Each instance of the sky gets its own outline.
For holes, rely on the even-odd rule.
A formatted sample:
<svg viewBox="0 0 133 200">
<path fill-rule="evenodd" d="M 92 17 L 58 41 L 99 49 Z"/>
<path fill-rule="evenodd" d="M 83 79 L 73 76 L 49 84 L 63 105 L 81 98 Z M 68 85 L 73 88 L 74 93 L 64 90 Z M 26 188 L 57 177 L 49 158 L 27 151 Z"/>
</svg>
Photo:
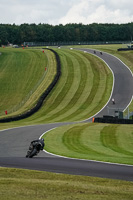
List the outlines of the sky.
<svg viewBox="0 0 133 200">
<path fill-rule="evenodd" d="M 133 0 L 0 0 L 0 24 L 14 24 L 19 25 L 25 23 L 31 24 L 33 23 L 37 24 L 41 23 L 55 25 L 73 23 L 91 24 L 94 23 L 111 23 L 120 24 L 133 22 Z"/>
</svg>

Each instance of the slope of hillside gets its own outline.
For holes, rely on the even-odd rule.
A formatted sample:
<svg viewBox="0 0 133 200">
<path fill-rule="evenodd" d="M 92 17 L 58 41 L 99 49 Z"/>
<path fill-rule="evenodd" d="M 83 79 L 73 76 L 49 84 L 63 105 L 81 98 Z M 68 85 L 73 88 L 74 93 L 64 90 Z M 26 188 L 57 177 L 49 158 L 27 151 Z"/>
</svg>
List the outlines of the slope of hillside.
<svg viewBox="0 0 133 200">
<path fill-rule="evenodd" d="M 57 49 L 59 50 L 54 49 L 59 55 L 61 60 L 62 74 L 59 81 L 55 87 L 52 92 L 46 100 L 44 105 L 41 110 L 29 118 L 27 122 L 32 121 L 32 123 L 56 122 L 63 121 L 77 121 L 85 119 L 91 116 L 102 108 L 108 100 L 111 92 L 112 86 L 112 75 L 110 71 L 103 61 L 93 56 L 86 53 L 68 49 Z"/>
<path fill-rule="evenodd" d="M 52 81 L 56 73 L 56 63 L 54 55 L 52 52 L 45 50 L 45 53 L 39 50 L 27 49 L 22 49 L 2 48 L 0 49 L 1 53 L 0 60 L 0 86 L 1 84 L 0 91 L 0 115 L 3 116 L 5 115 L 5 110 L 7 110 L 8 116 L 21 113 L 33 106 L 36 102 L 41 94 L 45 91 L 48 86 Z"/>
</svg>

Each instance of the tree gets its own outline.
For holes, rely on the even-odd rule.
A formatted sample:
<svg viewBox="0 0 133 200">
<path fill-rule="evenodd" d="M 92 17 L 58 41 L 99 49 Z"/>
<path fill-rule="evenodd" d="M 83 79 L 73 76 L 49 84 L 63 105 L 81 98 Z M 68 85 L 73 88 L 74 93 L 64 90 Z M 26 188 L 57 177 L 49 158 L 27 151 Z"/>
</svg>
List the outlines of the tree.
<svg viewBox="0 0 133 200">
<path fill-rule="evenodd" d="M 133 21 L 132 23 L 124 24 L 99 24 L 95 23 L 86 25 L 84 25 L 81 23 L 77 24 L 75 23 L 63 25 L 61 24 L 53 26 L 54 25 L 44 24 L 24 24 L 18 25 L 12 24 L 14 25 L 6 24 L 0 24 L 0 38 L 1 44 L 5 45 L 9 43 L 17 44 L 21 44 L 25 42 L 45 42 L 49 43 L 53 42 L 57 42 L 62 43 L 67 42 L 101 42 L 114 41 L 112 42 L 119 41 L 131 41 L 133 38 Z"/>
</svg>

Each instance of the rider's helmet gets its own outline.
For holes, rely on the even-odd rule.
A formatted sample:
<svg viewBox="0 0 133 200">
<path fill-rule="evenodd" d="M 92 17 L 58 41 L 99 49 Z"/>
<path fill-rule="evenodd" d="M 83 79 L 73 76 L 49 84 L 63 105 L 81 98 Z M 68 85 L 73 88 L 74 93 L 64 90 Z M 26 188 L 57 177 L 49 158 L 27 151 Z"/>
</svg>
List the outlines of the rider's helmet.
<svg viewBox="0 0 133 200">
<path fill-rule="evenodd" d="M 42 141 L 44 141 L 44 138 L 41 138 Z"/>
</svg>

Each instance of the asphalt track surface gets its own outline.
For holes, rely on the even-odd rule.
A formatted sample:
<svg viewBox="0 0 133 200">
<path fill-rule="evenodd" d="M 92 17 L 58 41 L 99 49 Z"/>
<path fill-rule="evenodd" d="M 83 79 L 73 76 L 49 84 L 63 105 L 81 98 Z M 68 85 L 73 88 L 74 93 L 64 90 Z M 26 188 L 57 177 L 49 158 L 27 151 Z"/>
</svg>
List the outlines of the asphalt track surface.
<svg viewBox="0 0 133 200">
<path fill-rule="evenodd" d="M 118 179 L 130 181 L 133 181 L 133 166 L 129 165 L 123 165 L 107 163 L 85 160 L 73 159 L 60 157 L 44 152 L 40 152 L 38 156 L 31 159 L 25 158 L 26 153 L 29 145 L 31 141 L 40 137 L 44 133 L 48 131 L 53 128 L 65 125 L 70 123 L 56 123 L 54 124 L 48 124 L 22 127 L 0 131 L 0 166 L 4 167 L 8 167 L 29 169 L 43 171 L 47 171 L 51 172 L 69 174 L 89 176 L 100 177 L 105 178 Z M 133 88 L 132 90 L 133 82 L 133 76 L 129 69 L 118 59 L 115 57 L 106 53 L 103 53 L 102 56 L 98 50 L 95 55 L 99 57 L 106 62 L 112 71 L 114 75 L 114 86 L 109 100 L 107 104 L 100 112 L 95 115 L 98 116 L 108 115 L 108 108 L 106 107 L 115 108 L 113 107 L 120 108 L 123 110 L 127 107 L 131 100 L 133 95 Z M 82 49 L 82 51 L 88 52 L 94 54 L 94 51 L 89 49 Z M 112 104 L 111 98 L 114 98 L 116 103 L 117 104 L 113 105 Z M 90 119 L 84 120 L 87 122 L 92 121 L 91 117 Z"/>
</svg>

